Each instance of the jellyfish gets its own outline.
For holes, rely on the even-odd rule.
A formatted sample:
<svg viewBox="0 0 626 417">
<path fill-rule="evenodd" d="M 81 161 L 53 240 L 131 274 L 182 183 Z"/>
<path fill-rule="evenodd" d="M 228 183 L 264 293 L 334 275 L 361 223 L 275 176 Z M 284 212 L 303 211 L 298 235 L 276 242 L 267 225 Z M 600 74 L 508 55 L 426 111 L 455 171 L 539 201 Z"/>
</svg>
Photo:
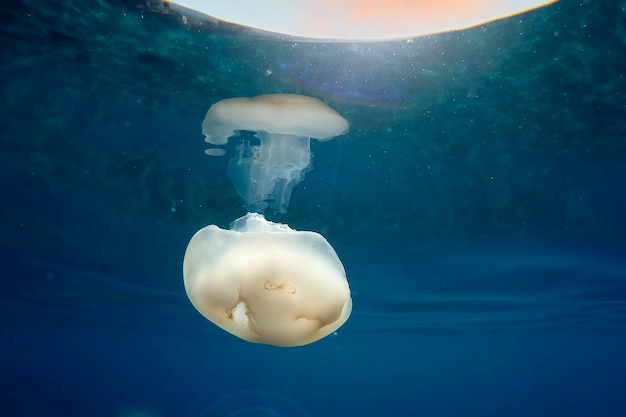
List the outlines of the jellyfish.
<svg viewBox="0 0 626 417">
<path fill-rule="evenodd" d="M 190 240 L 184 256 L 183 267 L 184 285 L 191 303 L 203 316 L 224 330 L 246 341 L 286 347 L 310 344 L 334 332 L 345 323 L 351 313 L 352 302 L 344 268 L 334 249 L 324 237 L 316 232 L 295 230 L 286 225 L 268 221 L 262 214 L 249 213 L 231 223 L 230 231 L 211 224 L 199 230 Z"/>
<path fill-rule="evenodd" d="M 249 98 L 234 98 L 222 100 L 210 107 L 202 124 L 202 129 L 206 142 L 215 145 L 223 145 L 239 131 L 256 131 L 256 139 L 241 139 L 237 146 L 236 155 L 229 163 L 228 174 L 238 193 L 243 198 L 247 211 L 262 213 L 268 206 L 275 212 L 286 213 L 293 188 L 304 179 L 304 174 L 311 166 L 310 138 L 325 141 L 348 132 L 349 123 L 334 110 L 319 100 L 311 97 L 293 94 L 272 94 Z M 213 147 L 204 152 L 210 156 L 219 156 L 224 154 L 223 148 Z"/>
<path fill-rule="evenodd" d="M 276 0 L 271 2 L 271 7 L 266 2 L 255 0 L 236 0 L 207 2 L 202 0 L 166 0 L 170 5 L 179 10 L 185 15 L 190 10 L 206 16 L 209 20 L 227 22 L 243 27 L 251 28 L 256 32 L 263 31 L 296 37 L 323 40 L 371 40 L 404 39 L 431 34 L 464 29 L 518 14 L 550 4 L 557 0 L 408 0 L 400 1 L 378 0 Z"/>
</svg>

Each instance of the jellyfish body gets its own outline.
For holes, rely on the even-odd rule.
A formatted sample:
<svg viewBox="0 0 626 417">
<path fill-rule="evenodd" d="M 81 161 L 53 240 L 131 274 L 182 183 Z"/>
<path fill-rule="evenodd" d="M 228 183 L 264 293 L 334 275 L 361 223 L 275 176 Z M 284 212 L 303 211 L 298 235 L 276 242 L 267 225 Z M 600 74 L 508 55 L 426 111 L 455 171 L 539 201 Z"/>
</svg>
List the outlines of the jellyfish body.
<svg viewBox="0 0 626 417">
<path fill-rule="evenodd" d="M 271 2 L 255 0 L 236 0 L 207 2 L 202 0 L 166 0 L 170 5 L 183 10 L 192 10 L 205 15 L 210 20 L 216 20 L 271 33 L 320 40 L 372 40 L 403 39 L 472 27 L 525 12 L 555 2 L 556 0 L 359 0 L 275 0 Z"/>
<path fill-rule="evenodd" d="M 291 135 L 271 134 L 264 132 L 258 132 L 257 136 L 260 141 L 260 145 L 255 145 L 244 139 L 237 146 L 236 157 L 231 160 L 229 164 L 228 173 L 239 195 L 244 199 L 246 210 L 262 213 L 268 206 L 276 212 L 286 213 L 293 188 L 304 179 L 304 174 L 310 167 L 311 156 L 309 138 Z"/>
<path fill-rule="evenodd" d="M 199 230 L 192 238 L 187 248 L 183 264 L 184 285 L 188 296 L 195 308 L 205 317 L 223 329 L 247 341 L 280 346 L 299 346 L 314 342 L 337 330 L 350 316 L 352 305 L 350 291 L 343 266 L 336 253 L 326 239 L 318 233 L 293 230 L 289 226 L 268 221 L 260 214 L 249 213 L 231 224 L 231 229 L 227 230 L 211 225 Z"/>
<path fill-rule="evenodd" d="M 223 145 L 239 131 L 252 131 L 257 133 L 258 144 L 243 137 L 238 143 L 235 157 L 229 163 L 228 173 L 238 193 L 244 199 L 246 210 L 261 213 L 269 206 L 273 211 L 283 213 L 287 211 L 293 188 L 304 179 L 304 174 L 311 166 L 310 138 L 324 141 L 346 133 L 349 128 L 348 122 L 334 110 L 315 98 L 292 94 L 274 94 L 248 98 L 234 98 L 223 100 L 213 105 L 208 111 L 202 125 L 205 141 L 214 145 Z M 211 148 L 206 154 L 215 156 L 221 154 L 220 148 Z"/>
</svg>

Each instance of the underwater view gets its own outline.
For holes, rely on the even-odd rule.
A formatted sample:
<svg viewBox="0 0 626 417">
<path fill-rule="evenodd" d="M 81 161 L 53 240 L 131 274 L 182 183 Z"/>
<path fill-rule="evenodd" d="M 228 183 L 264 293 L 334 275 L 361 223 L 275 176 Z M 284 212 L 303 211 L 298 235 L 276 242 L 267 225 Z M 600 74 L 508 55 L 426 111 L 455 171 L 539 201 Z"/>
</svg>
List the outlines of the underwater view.
<svg viewBox="0 0 626 417">
<path fill-rule="evenodd" d="M 291 25 L 283 34 L 203 14 L 162 0 L 9 0 L 0 12 L 0 316 L 0 417 L 293 417 L 386 416 L 427 417 L 626 416 L 626 1 L 561 0 L 460 21 L 452 4 L 477 5 L 481 1 L 414 2 L 433 6 L 418 23 L 414 10 L 377 9 L 363 25 L 341 21 L 339 11 L 322 11 L 337 27 L 328 37 L 307 24 L 314 12 L 297 21 L 277 2 L 231 1 L 238 8 Z M 382 21 L 399 30 L 386 37 Z"/>
</svg>

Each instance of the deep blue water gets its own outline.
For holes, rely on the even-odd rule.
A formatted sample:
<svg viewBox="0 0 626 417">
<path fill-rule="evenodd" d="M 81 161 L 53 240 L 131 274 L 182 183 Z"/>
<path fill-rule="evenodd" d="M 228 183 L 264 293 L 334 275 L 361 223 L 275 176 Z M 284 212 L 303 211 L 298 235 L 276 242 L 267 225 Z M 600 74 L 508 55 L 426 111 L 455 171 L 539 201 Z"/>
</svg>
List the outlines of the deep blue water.
<svg viewBox="0 0 626 417">
<path fill-rule="evenodd" d="M 176 19 L 121 0 L 9 1 L 0 14 L 0 248 L 0 416 L 190 417 L 261 416 L 626 416 L 626 80 L 626 10 L 622 1 L 564 1 L 544 9 L 466 31 L 385 43 L 307 43 L 261 38 L 228 30 L 183 25 Z M 225 227 L 245 211 L 226 173 L 228 158 L 207 158 L 200 126 L 208 106 L 222 99 L 271 93 L 299 93 L 321 98 L 351 122 L 350 134 L 325 143 L 312 142 L 314 167 L 293 193 L 288 214 L 267 216 L 297 229 L 319 231 L 333 244 L 346 269 L 355 307 L 349 321 L 336 334 L 306 347 L 282 348 L 246 343 L 222 331 L 196 313 L 183 292 L 182 257 L 192 233 L 209 223 Z"/>
</svg>

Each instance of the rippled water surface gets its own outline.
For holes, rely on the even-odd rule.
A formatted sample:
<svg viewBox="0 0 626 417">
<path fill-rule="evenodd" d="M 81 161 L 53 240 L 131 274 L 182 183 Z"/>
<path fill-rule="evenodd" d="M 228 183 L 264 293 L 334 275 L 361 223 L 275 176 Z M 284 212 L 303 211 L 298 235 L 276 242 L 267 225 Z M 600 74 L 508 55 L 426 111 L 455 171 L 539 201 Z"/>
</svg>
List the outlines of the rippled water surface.
<svg viewBox="0 0 626 417">
<path fill-rule="evenodd" d="M 314 43 L 258 37 L 250 33 L 186 24 L 139 1 L 15 0 L 2 7 L 0 37 L 0 304 L 0 416 L 224 417 L 233 416 L 626 416 L 623 376 L 626 370 L 626 100 L 626 2 L 563 0 L 549 7 L 474 29 L 409 40 L 378 43 Z M 313 168 L 293 193 L 287 214 L 267 216 L 297 229 L 321 232 L 335 248 L 346 269 L 354 303 L 351 319 L 334 335 L 306 347 L 287 349 L 245 343 L 218 329 L 196 312 L 186 297 L 182 281 L 182 257 L 192 233 L 210 223 L 224 227 L 245 212 L 227 173 L 228 158 L 207 158 L 200 124 L 209 106 L 223 98 L 294 92 L 317 97 L 341 113 L 352 124 L 349 134 L 328 142 L 312 142 Z"/>
</svg>

